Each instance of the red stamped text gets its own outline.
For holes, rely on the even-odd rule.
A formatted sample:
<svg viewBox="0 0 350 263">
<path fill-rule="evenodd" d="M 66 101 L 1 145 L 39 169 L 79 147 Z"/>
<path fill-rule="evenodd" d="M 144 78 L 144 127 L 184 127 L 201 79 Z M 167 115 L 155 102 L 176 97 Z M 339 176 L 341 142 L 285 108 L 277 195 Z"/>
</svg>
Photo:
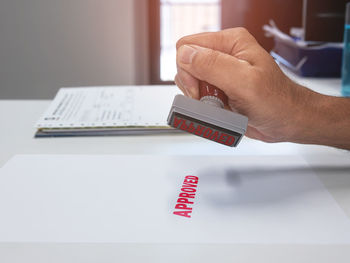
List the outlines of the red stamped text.
<svg viewBox="0 0 350 263">
<path fill-rule="evenodd" d="M 175 215 L 191 218 L 192 210 L 192 205 L 194 204 L 194 200 L 196 195 L 198 183 L 198 177 L 194 176 L 186 176 L 183 183 L 180 194 L 179 194 L 176 205 L 175 206 L 175 211 L 172 213 Z"/>
</svg>

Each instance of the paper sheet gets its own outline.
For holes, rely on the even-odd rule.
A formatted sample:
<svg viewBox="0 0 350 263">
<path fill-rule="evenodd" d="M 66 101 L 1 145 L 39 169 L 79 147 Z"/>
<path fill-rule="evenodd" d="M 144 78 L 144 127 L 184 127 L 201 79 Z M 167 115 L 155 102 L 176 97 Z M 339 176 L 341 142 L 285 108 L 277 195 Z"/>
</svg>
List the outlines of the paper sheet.
<svg viewBox="0 0 350 263">
<path fill-rule="evenodd" d="M 259 157 L 193 157 L 149 156 L 89 156 L 67 155 L 20 155 L 9 161 L 2 169 L 0 175 L 0 242 L 125 242 L 148 243 L 255 243 L 350 244 L 350 221 L 303 159 L 297 156 L 273 157 L 269 156 Z M 173 214 L 184 179 L 188 175 L 199 177 L 196 195 L 193 201 L 191 219 Z"/>
<path fill-rule="evenodd" d="M 70 129 L 74 128 L 97 127 L 114 127 L 137 126 L 139 127 L 168 126 L 166 122 L 167 118 L 174 96 L 180 93 L 179 89 L 174 86 L 120 86 L 116 87 L 61 88 L 46 112 L 40 119 L 36 125 L 36 128 L 66 128 Z M 152 108 L 156 109 L 154 111 L 150 110 Z"/>
</svg>

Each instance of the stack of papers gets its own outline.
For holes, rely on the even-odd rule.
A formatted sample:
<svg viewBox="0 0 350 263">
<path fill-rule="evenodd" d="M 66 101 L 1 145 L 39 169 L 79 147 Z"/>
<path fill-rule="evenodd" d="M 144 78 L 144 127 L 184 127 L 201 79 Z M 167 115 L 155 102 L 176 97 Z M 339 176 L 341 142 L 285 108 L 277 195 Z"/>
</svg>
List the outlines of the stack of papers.
<svg viewBox="0 0 350 263">
<path fill-rule="evenodd" d="M 167 116 L 170 110 L 174 96 L 180 92 L 176 86 L 121 86 L 119 87 L 100 87 L 78 88 L 61 88 L 48 109 L 36 124 L 37 132 L 35 137 L 60 136 L 82 136 L 144 134 L 168 132 L 177 131 L 167 125 Z"/>
</svg>

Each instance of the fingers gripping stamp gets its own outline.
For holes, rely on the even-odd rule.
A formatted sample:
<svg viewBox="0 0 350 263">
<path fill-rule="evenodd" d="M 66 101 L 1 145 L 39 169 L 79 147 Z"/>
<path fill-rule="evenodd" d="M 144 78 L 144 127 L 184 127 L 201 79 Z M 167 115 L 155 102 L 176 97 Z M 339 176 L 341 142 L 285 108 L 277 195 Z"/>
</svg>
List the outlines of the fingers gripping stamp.
<svg viewBox="0 0 350 263">
<path fill-rule="evenodd" d="M 214 86 L 200 80 L 200 101 L 186 97 L 182 95 L 177 95 L 174 100 L 168 118 L 168 124 L 173 127 L 215 142 L 232 147 L 236 147 L 246 132 L 248 122 L 248 118 L 242 115 L 225 109 L 225 107 L 228 103 L 228 99 L 224 92 Z"/>
</svg>

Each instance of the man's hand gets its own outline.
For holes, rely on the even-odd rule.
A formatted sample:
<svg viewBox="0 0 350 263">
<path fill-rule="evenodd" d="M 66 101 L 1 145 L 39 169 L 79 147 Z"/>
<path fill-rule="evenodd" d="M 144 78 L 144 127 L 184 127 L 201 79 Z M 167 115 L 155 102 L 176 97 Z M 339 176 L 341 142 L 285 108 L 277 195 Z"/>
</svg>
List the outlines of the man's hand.
<svg viewBox="0 0 350 263">
<path fill-rule="evenodd" d="M 319 129 L 326 125 L 331 116 L 326 117 L 327 107 L 332 106 L 332 98 L 314 92 L 293 82 L 283 73 L 270 55 L 262 48 L 248 31 L 242 28 L 235 28 L 213 33 L 205 33 L 184 37 L 177 42 L 177 62 L 178 72 L 175 81 L 184 94 L 195 99 L 199 98 L 198 80 L 202 80 L 216 86 L 225 92 L 229 98 L 229 105 L 231 109 L 249 117 L 249 123 L 246 135 L 252 138 L 268 142 L 276 142 L 287 141 L 305 143 L 318 143 L 343 147 L 350 147 L 329 142 L 330 138 L 322 140 Z"/>
</svg>

